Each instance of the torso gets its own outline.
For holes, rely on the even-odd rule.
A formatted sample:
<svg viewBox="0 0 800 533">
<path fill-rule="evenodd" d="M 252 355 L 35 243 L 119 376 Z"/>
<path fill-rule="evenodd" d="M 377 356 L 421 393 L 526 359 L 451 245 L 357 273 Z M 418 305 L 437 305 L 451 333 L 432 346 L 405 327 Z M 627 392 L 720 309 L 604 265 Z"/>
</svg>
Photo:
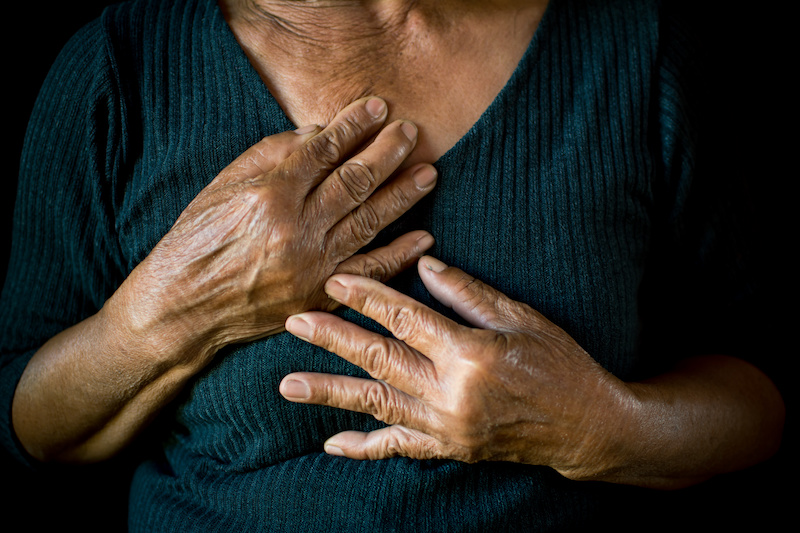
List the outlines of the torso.
<svg viewBox="0 0 800 533">
<path fill-rule="evenodd" d="M 319 22 L 310 20 L 315 14 L 302 16 L 315 33 L 311 40 L 302 34 L 302 25 L 297 33 L 290 33 L 261 14 L 246 13 L 234 0 L 220 0 L 221 5 L 231 29 L 253 65 L 289 118 L 297 125 L 328 123 L 339 110 L 357 98 L 369 95 L 382 96 L 389 104 L 389 121 L 400 118 L 410 120 L 418 126 L 420 133 L 417 149 L 405 165 L 423 161 L 436 161 L 465 135 L 506 84 L 530 43 L 547 5 L 547 0 L 501 2 L 501 6 L 467 2 L 438 2 L 433 9 L 419 8 L 402 17 L 389 18 L 360 6 L 343 9 L 352 21 L 346 33 L 336 30 L 332 15 L 322 15 L 334 29 L 320 29 Z M 351 28 L 361 28 L 365 35 L 358 34 Z"/>
<path fill-rule="evenodd" d="M 522 18 L 463 15 L 456 27 L 470 36 L 459 51 L 447 48 L 456 26 L 438 36 L 421 33 L 418 50 L 430 45 L 432 52 L 409 58 L 407 44 L 394 62 L 366 68 L 388 52 L 374 40 L 361 57 L 352 49 L 328 49 L 331 58 L 293 42 L 254 39 L 275 36 L 209 8 L 215 0 L 147 0 L 132 5 L 149 7 L 125 17 L 124 5 L 104 19 L 133 27 L 110 49 L 120 53 L 122 88 L 133 88 L 125 99 L 143 98 L 141 155 L 135 136 L 125 145 L 137 158 L 133 174 L 124 166 L 115 182 L 126 188 L 102 198 L 125 198 L 114 219 L 124 257 L 143 258 L 202 186 L 244 149 L 262 138 L 307 122 L 326 122 L 333 112 L 368 89 L 388 99 L 393 115 L 418 121 L 428 159 L 436 159 L 440 177 L 433 192 L 378 237 L 384 242 L 413 229 L 426 229 L 436 238 L 434 256 L 471 274 L 515 299 L 528 303 L 564 329 L 621 380 L 641 371 L 639 295 L 658 170 L 651 153 L 651 99 L 658 26 L 653 3 L 560 1 L 552 4 L 540 26 L 531 22 L 512 53 L 498 53 L 495 40 L 511 39 Z M 543 469 L 497 464 L 431 463 L 402 460 L 350 461 L 321 453 L 323 440 L 341 431 L 377 429 L 381 424 L 364 414 L 285 402 L 277 386 L 289 372 L 305 371 L 364 376 L 348 362 L 285 333 L 228 349 L 187 390 L 164 419 L 171 433 L 164 438 L 163 453 L 139 468 L 131 492 L 133 531 L 218 527 L 229 531 L 274 530 L 377 531 L 399 524 L 415 531 L 455 531 L 473 523 L 499 530 L 534 529 L 550 524 L 562 526 L 608 502 L 584 487 L 565 486 Z M 411 269 L 391 282 L 401 292 L 444 313 Z M 341 309 L 341 317 L 368 329 L 376 326 L 352 310 Z M 351 55 L 339 71 L 330 59 Z M 320 86 L 321 68 L 330 82 Z M 630 505 L 621 497 L 614 510 Z"/>
</svg>

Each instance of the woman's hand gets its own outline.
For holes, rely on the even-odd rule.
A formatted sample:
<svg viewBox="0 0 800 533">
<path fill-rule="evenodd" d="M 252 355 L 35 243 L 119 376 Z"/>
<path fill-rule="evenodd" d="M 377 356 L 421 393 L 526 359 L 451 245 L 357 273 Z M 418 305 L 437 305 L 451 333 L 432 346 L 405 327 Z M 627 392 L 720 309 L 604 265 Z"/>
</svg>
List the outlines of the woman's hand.
<svg viewBox="0 0 800 533">
<path fill-rule="evenodd" d="M 376 380 L 308 373 L 287 375 L 280 390 L 290 400 L 329 405 L 370 414 L 391 426 L 371 433 L 345 432 L 326 442 L 326 451 L 364 459 L 377 459 L 397 455 L 419 458 L 448 458 L 462 461 L 499 460 L 551 465 L 567 475 L 580 466 L 595 447 L 602 445 L 598 412 L 618 409 L 626 396 L 624 385 L 595 362 L 570 336 L 527 305 L 512 300 L 462 272 L 426 256 L 420 263 L 420 275 L 431 293 L 477 327 L 463 327 L 411 299 L 373 280 L 354 276 L 333 276 L 324 287 L 331 298 L 379 322 L 395 336 L 394 340 L 368 331 L 330 314 L 310 312 L 288 318 L 287 330 L 364 368 Z"/>
<path fill-rule="evenodd" d="M 90 462 L 109 458 L 126 446 L 214 355 L 223 345 L 259 338 L 281 330 L 288 315 L 311 308 L 330 309 L 332 304 L 323 291 L 324 282 L 336 271 L 386 279 L 415 261 L 434 239 L 423 231 L 407 234 L 386 247 L 356 255 L 381 230 L 432 189 L 436 175 L 432 166 L 421 164 L 395 173 L 415 146 L 416 128 L 408 122 L 395 122 L 381 129 L 387 113 L 384 101 L 374 98 L 357 101 L 340 113 L 326 128 L 308 128 L 268 137 L 245 152 L 215 178 L 184 211 L 172 228 L 97 313 L 52 338 L 30 359 L 15 391 L 12 416 L 15 431 L 26 450 L 39 460 Z"/>
<path fill-rule="evenodd" d="M 268 137 L 247 151 L 217 176 L 182 213 L 175 225 L 133 273 L 112 300 L 112 309 L 122 309 L 125 320 L 140 337 L 152 339 L 154 348 L 194 343 L 196 350 L 183 350 L 205 361 L 225 344 L 256 339 L 280 331 L 288 315 L 309 309 L 330 309 L 330 301 L 323 292 L 323 283 L 335 272 L 353 273 L 386 280 L 416 260 L 434 241 L 426 232 L 409 233 L 388 246 L 362 255 L 354 255 L 382 230 L 432 189 L 436 175 L 432 165 L 417 165 L 388 180 L 414 148 L 417 131 L 412 123 L 397 121 L 379 131 L 386 117 L 386 103 L 377 98 L 364 98 L 347 107 L 325 129 L 309 128 Z"/>
<path fill-rule="evenodd" d="M 325 443 L 326 452 L 363 460 L 402 456 L 421 459 L 444 458 L 462 461 L 500 460 L 550 466 L 568 478 L 599 480 L 661 488 L 675 488 L 692 484 L 715 474 L 748 466 L 771 455 L 780 439 L 783 405 L 772 384 L 755 368 L 737 359 L 722 357 L 692 358 L 676 371 L 643 383 L 624 383 L 603 369 L 568 334 L 528 306 L 513 300 L 459 270 L 426 256 L 418 262 L 420 275 L 429 292 L 476 327 L 464 327 L 376 281 L 352 275 L 335 275 L 324 286 L 331 298 L 377 321 L 396 337 L 387 339 L 327 313 L 310 312 L 290 317 L 285 325 L 288 332 L 337 354 L 366 370 L 374 379 L 297 372 L 284 377 L 279 391 L 291 401 L 326 405 L 370 414 L 390 426 L 368 433 L 349 431 L 334 436 Z"/>
</svg>

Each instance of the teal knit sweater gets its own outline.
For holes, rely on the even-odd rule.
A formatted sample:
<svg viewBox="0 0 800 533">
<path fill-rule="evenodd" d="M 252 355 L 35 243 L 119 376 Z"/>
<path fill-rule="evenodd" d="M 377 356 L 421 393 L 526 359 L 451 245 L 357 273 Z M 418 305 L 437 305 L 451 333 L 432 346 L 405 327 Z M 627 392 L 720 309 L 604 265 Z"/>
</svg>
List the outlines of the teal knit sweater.
<svg viewBox="0 0 800 533">
<path fill-rule="evenodd" d="M 718 332 L 702 317 L 717 316 L 737 294 L 713 258 L 721 251 L 711 213 L 694 179 L 693 83 L 691 50 L 655 2 L 553 0 L 534 38 L 508 84 L 466 136 L 436 163 L 441 177 L 434 193 L 384 233 L 384 241 L 411 229 L 427 229 L 438 239 L 433 254 L 536 308 L 568 332 L 603 365 L 622 379 L 637 379 L 670 365 L 677 348 L 716 346 Z M 8 419 L 14 387 L 29 357 L 46 339 L 95 312 L 171 226 L 188 202 L 230 161 L 264 136 L 295 128 L 261 82 L 212 0 L 138 0 L 107 9 L 99 20 L 84 28 L 64 50 L 45 84 L 31 121 L 21 168 L 12 259 L 0 311 L 0 433 L 5 448 L 22 462 L 32 463 L 16 441 Z M 323 454 L 323 440 L 344 429 L 375 429 L 381 425 L 366 415 L 286 402 L 276 391 L 283 375 L 300 370 L 364 375 L 359 369 L 286 333 L 243 346 L 229 347 L 186 390 L 149 433 L 157 451 L 143 455 L 131 487 L 129 523 L 132 531 L 526 531 L 554 531 L 611 518 L 618 520 L 664 504 L 667 496 L 627 487 L 567 481 L 548 468 L 510 464 L 407 460 L 355 461 Z M 391 282 L 395 287 L 440 310 L 412 271 Z M 681 328 L 663 318 L 683 307 Z M 347 309 L 343 315 L 370 328 L 377 327 Z M 687 336 L 701 329 L 710 334 L 701 339 Z"/>
</svg>

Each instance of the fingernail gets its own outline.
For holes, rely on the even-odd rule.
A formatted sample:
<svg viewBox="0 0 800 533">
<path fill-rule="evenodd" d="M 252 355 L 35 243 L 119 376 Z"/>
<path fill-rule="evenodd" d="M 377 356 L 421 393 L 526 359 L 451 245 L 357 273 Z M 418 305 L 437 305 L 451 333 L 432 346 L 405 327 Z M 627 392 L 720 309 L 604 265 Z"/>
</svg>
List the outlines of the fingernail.
<svg viewBox="0 0 800 533">
<path fill-rule="evenodd" d="M 286 330 L 293 335 L 307 341 L 311 340 L 312 329 L 310 324 L 302 318 L 298 316 L 290 316 L 285 323 Z"/>
<path fill-rule="evenodd" d="M 447 265 L 435 258 L 427 256 L 423 259 L 424 265 L 427 269 L 437 273 L 441 272 L 448 267 Z"/>
<path fill-rule="evenodd" d="M 344 299 L 346 295 L 347 290 L 345 286 L 335 279 L 330 279 L 325 285 L 325 291 L 329 296 L 335 300 L 340 301 Z"/>
<path fill-rule="evenodd" d="M 310 389 L 306 383 L 298 380 L 290 379 L 282 383 L 280 387 L 280 391 L 283 396 L 287 398 L 300 399 L 308 399 L 310 396 Z"/>
<path fill-rule="evenodd" d="M 423 251 L 428 249 L 433 246 L 435 242 L 434 238 L 429 234 L 425 234 L 416 241 L 416 246 L 419 251 Z"/>
<path fill-rule="evenodd" d="M 294 133 L 298 135 L 302 135 L 310 133 L 314 131 L 318 128 L 318 125 L 314 124 L 310 124 L 305 126 L 304 126 L 294 130 Z"/>
<path fill-rule="evenodd" d="M 437 176 L 437 172 L 434 167 L 430 166 L 424 166 L 419 169 L 415 171 L 412 177 L 418 188 L 423 189 L 428 187 L 435 181 Z"/>
<path fill-rule="evenodd" d="M 416 139 L 418 131 L 415 125 L 409 122 L 403 122 L 400 126 L 401 131 L 405 134 L 408 139 L 412 141 Z"/>
<path fill-rule="evenodd" d="M 345 455 L 341 448 L 338 447 L 330 444 L 325 444 L 324 447 L 325 452 L 330 455 L 338 456 L 342 456 L 343 457 Z"/>
<path fill-rule="evenodd" d="M 371 98 L 366 102 L 365 106 L 368 112 L 375 118 L 380 118 L 384 113 L 386 109 L 386 104 L 382 99 L 378 98 Z"/>
</svg>

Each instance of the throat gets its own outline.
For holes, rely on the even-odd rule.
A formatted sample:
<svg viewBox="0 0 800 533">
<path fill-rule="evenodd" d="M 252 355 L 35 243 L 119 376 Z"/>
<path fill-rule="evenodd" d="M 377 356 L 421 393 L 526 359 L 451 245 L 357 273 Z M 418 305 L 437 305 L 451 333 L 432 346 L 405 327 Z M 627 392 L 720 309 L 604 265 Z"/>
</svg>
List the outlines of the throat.
<svg viewBox="0 0 800 533">
<path fill-rule="evenodd" d="M 520 24 L 519 13 L 501 10 L 477 15 L 468 11 L 447 14 L 440 11 L 451 2 L 434 3 L 434 9 L 422 10 L 421 1 L 383 0 L 373 2 L 320 0 L 315 2 L 265 2 L 259 8 L 273 7 L 271 12 L 222 8 L 231 29 L 256 70 L 290 120 L 297 126 L 312 124 L 326 125 L 344 107 L 360 97 L 374 95 L 384 98 L 390 107 L 388 121 L 400 118 L 413 121 L 419 129 L 419 144 L 405 166 L 422 161 L 435 162 L 471 128 L 505 85 L 528 46 L 546 4 L 542 1 L 540 10 L 525 9 L 526 23 Z M 383 10 L 388 5 L 409 9 Z"/>
<path fill-rule="evenodd" d="M 362 0 L 317 0 L 313 1 L 255 0 L 227 0 L 228 7 L 226 17 L 237 39 L 261 77 L 296 124 L 315 123 L 325 125 L 343 107 L 359 97 L 377 94 L 382 96 L 394 91 L 403 79 L 402 67 L 405 59 L 422 55 L 418 50 L 421 33 L 435 34 L 439 32 L 419 32 L 420 27 L 430 27 L 430 16 L 415 8 L 418 0 L 383 0 L 366 2 Z M 239 5 L 237 9 L 230 9 L 231 5 Z"/>
<path fill-rule="evenodd" d="M 379 0 L 375 1 L 353 0 L 237 0 L 244 4 L 237 10 L 239 14 L 253 22 L 270 24 L 277 33 L 276 38 L 281 38 L 280 34 L 294 41 L 301 41 L 309 44 L 326 46 L 333 43 L 344 45 L 366 41 L 392 34 L 405 25 L 411 15 L 419 12 L 417 0 Z"/>
</svg>

